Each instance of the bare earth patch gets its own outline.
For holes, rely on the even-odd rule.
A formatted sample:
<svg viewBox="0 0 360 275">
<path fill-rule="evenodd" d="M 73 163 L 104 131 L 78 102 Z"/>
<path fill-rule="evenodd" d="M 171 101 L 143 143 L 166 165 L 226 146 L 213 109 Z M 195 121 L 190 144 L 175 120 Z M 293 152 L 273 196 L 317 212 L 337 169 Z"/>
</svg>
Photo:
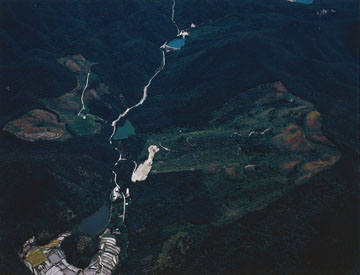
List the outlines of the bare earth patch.
<svg viewBox="0 0 360 275">
<path fill-rule="evenodd" d="M 317 111 L 313 111 L 309 113 L 308 113 L 305 120 L 306 127 L 314 129 L 320 129 L 321 127 L 320 113 Z"/>
<path fill-rule="evenodd" d="M 304 134 L 300 128 L 296 125 L 291 124 L 287 128 L 283 130 L 277 135 L 273 137 L 273 142 L 278 146 L 283 146 L 293 151 L 300 151 L 309 150 L 311 149 L 309 141 L 305 138 Z"/>
<path fill-rule="evenodd" d="M 202 177 L 204 184 L 211 194 L 216 194 L 212 197 L 221 207 L 217 214 L 220 222 L 228 221 L 251 210 L 261 209 L 277 198 L 285 193 L 287 189 L 307 182 L 319 173 L 332 167 L 340 159 L 340 154 L 335 145 L 330 142 L 321 132 L 321 115 L 312 104 L 290 93 L 281 82 L 260 85 L 250 90 L 239 93 L 236 97 L 229 99 L 223 107 L 213 113 L 213 118 L 209 125 L 202 128 L 191 131 L 185 128 L 167 129 L 162 132 L 149 135 L 141 157 L 146 156 L 148 146 L 166 141 L 166 145 L 171 151 L 160 148 L 152 167 L 152 173 L 164 174 L 182 171 L 193 172 L 191 171 L 204 172 Z"/>
<path fill-rule="evenodd" d="M 85 109 L 80 119 L 77 112 L 82 108 L 81 99 L 81 94 L 86 82 L 88 73 L 93 65 L 97 63 L 87 61 L 80 53 L 79 55 L 68 56 L 60 58 L 57 61 L 66 67 L 72 72 L 76 74 L 77 80 L 77 86 L 70 91 L 56 98 L 45 98 L 41 99 L 49 111 L 50 109 L 53 113 L 43 110 L 36 109 L 29 112 L 18 118 L 11 121 L 5 126 L 3 130 L 12 133 L 18 138 L 29 141 L 46 140 L 65 140 L 73 135 L 80 136 L 97 134 L 101 131 L 102 125 L 97 117 L 90 114 L 87 106 L 93 99 L 103 103 L 110 111 L 112 108 L 109 104 L 102 101 L 101 97 L 109 92 L 108 87 L 103 83 L 99 83 L 99 85 L 90 89 L 85 89 L 84 98 Z M 90 82 L 92 76 L 96 77 L 94 73 L 90 73 Z"/>
<path fill-rule="evenodd" d="M 21 139 L 29 141 L 44 140 L 55 140 L 57 139 L 64 140 L 70 137 L 70 136 L 66 130 L 64 123 L 58 122 L 57 117 L 53 114 L 47 111 L 39 109 L 34 110 L 30 111 L 21 117 L 10 122 L 5 125 L 3 130 L 13 134 L 17 137 Z"/>
<path fill-rule="evenodd" d="M 155 145 L 150 145 L 148 149 L 149 154 L 148 159 L 143 162 L 145 163 L 143 163 L 138 166 L 136 166 L 132 174 L 131 181 L 134 182 L 138 181 L 142 181 L 146 180 L 147 177 L 151 170 L 153 162 L 155 155 L 159 150 L 159 148 Z"/>
<path fill-rule="evenodd" d="M 298 163 L 299 165 L 299 161 L 295 160 L 297 161 L 292 161 L 286 162 L 281 165 L 281 168 L 285 170 L 290 170 L 294 168 Z"/>
</svg>

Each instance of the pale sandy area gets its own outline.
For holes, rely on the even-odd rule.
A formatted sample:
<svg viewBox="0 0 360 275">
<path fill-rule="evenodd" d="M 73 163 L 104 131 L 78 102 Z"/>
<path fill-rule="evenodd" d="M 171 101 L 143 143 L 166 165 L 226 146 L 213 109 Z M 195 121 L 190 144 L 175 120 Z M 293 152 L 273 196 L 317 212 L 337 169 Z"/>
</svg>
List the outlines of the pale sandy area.
<svg viewBox="0 0 360 275">
<path fill-rule="evenodd" d="M 150 172 L 152 167 L 153 161 L 155 155 L 159 150 L 159 148 L 155 145 L 150 145 L 148 148 L 149 155 L 147 160 L 143 161 L 145 162 L 143 163 L 138 166 L 135 165 L 134 171 L 133 171 L 131 179 L 132 182 L 141 181 L 147 180 L 146 179 L 147 177 Z"/>
</svg>

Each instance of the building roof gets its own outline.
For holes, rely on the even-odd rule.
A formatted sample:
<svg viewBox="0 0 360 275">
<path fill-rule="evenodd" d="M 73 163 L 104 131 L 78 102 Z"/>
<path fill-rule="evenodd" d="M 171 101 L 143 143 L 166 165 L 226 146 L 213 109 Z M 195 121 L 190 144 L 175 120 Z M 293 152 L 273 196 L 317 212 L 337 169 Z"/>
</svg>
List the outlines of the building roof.
<svg viewBox="0 0 360 275">
<path fill-rule="evenodd" d="M 53 266 L 53 267 L 49 269 L 46 273 L 46 275 L 51 275 L 64 274 L 62 273 L 58 273 L 60 272 L 60 268 L 56 267 L 58 266 Z"/>
<path fill-rule="evenodd" d="M 31 251 L 26 255 L 25 259 L 34 267 L 36 267 L 46 261 L 46 257 L 45 256 L 39 248 L 35 248 L 35 249 Z"/>
<path fill-rule="evenodd" d="M 52 253 L 52 254 L 48 256 L 48 257 L 51 262 L 51 263 L 55 264 L 61 261 L 61 259 L 57 253 Z"/>
<path fill-rule="evenodd" d="M 50 243 L 43 246 L 41 246 L 39 247 L 43 249 L 46 248 L 50 248 L 55 247 L 61 243 L 61 241 L 56 239 L 50 242 Z"/>
<path fill-rule="evenodd" d="M 66 268 L 61 271 L 66 275 L 73 275 L 77 274 L 73 271 L 69 269 Z"/>
</svg>

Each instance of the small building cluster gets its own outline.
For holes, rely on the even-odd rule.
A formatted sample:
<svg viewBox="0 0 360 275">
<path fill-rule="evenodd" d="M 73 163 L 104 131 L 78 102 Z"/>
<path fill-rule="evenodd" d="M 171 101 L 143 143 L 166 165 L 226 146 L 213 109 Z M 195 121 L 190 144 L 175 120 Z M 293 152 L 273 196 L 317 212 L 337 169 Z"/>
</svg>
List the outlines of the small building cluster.
<svg viewBox="0 0 360 275">
<path fill-rule="evenodd" d="M 121 250 L 116 241 L 115 234 L 120 234 L 120 232 L 115 230 L 112 235 L 111 230 L 107 229 L 100 237 L 99 251 L 92 259 L 90 264 L 87 268 L 83 269 L 78 268 L 70 264 L 66 260 L 65 255 L 61 248 L 62 241 L 72 234 L 69 232 L 63 233 L 56 239 L 52 240 L 49 244 L 42 246 L 37 246 L 35 242 L 35 236 L 26 241 L 21 252 L 19 252 L 19 255 L 25 265 L 33 274 L 40 275 L 94 275 L 99 274 L 110 275 L 114 269 L 115 269 L 119 262 L 118 256 Z"/>
<path fill-rule="evenodd" d="M 60 246 L 62 241 L 72 233 L 67 232 L 60 235 L 57 239 L 53 240 L 48 244 L 43 246 L 37 246 L 35 242 L 35 237 L 30 238 L 29 240 L 24 243 L 23 249 L 20 253 L 20 256 L 28 269 L 33 273 L 37 275 L 58 275 L 62 274 L 71 275 L 80 274 L 81 269 L 75 267 L 71 265 L 66 261 L 65 256 Z"/>
<path fill-rule="evenodd" d="M 126 190 L 125 196 L 123 193 L 120 189 L 121 188 L 117 185 L 113 190 L 111 193 L 110 197 L 112 202 L 117 201 L 115 200 L 120 199 L 129 198 L 130 196 L 130 192 L 128 187 Z"/>
<path fill-rule="evenodd" d="M 111 275 L 113 270 L 115 269 L 119 262 L 118 256 L 120 252 L 120 247 L 116 245 L 116 240 L 114 235 L 110 234 L 110 230 L 106 228 L 106 230 L 102 236 L 100 236 L 100 248 L 97 256 L 94 257 L 92 262 L 90 263 L 89 267 L 84 270 L 85 274 L 96 274 Z M 89 272 L 96 269 L 96 273 L 91 273 Z"/>
</svg>

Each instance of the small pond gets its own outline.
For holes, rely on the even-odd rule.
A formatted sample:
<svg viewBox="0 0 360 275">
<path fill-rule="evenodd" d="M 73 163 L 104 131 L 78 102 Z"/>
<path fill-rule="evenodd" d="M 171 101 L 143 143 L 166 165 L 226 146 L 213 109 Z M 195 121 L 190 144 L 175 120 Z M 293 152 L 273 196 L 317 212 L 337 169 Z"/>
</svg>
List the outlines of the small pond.
<svg viewBox="0 0 360 275">
<path fill-rule="evenodd" d="M 115 131 L 114 139 L 117 140 L 121 139 L 125 139 L 131 135 L 133 135 L 135 134 L 135 130 L 133 126 L 130 121 L 126 120 L 126 121 L 123 126 L 117 128 L 116 133 Z"/>
<path fill-rule="evenodd" d="M 289 0 L 287 1 L 292 2 L 304 4 L 312 4 L 314 0 Z"/>
<path fill-rule="evenodd" d="M 107 225 L 110 217 L 110 212 L 109 205 L 105 204 L 93 214 L 81 221 L 80 225 L 79 223 L 79 228 L 81 232 L 94 236 L 104 229 Z"/>
<path fill-rule="evenodd" d="M 168 42 L 166 45 L 173 48 L 179 49 L 184 46 L 186 38 L 182 37 L 177 37 L 179 38 L 176 38 Z"/>
</svg>

